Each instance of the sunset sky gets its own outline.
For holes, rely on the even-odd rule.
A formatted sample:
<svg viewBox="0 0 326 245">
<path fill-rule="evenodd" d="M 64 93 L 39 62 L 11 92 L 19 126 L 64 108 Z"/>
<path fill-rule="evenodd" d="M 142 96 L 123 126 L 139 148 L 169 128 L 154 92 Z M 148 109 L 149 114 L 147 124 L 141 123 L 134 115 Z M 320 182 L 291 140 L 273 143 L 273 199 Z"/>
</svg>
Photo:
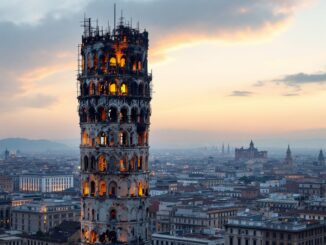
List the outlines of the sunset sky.
<svg viewBox="0 0 326 245">
<path fill-rule="evenodd" d="M 153 71 L 154 92 L 152 101 L 151 140 L 156 144 L 174 141 L 181 144 L 185 142 L 200 145 L 206 142 L 222 142 L 230 140 L 270 137 L 288 135 L 294 132 L 317 132 L 326 128 L 326 1 L 322 0 L 124 0 L 46 0 L 3 0 L 0 4 L 0 71 L 1 75 L 0 92 L 1 113 L 0 128 L 0 137 L 18 137 L 56 139 L 77 139 L 79 135 L 76 92 L 77 46 L 81 41 L 82 30 L 80 26 L 85 13 L 107 29 L 108 21 L 113 24 L 113 3 L 117 2 L 118 17 L 122 8 L 126 21 L 140 22 L 140 27 L 150 31 L 150 67 Z"/>
</svg>

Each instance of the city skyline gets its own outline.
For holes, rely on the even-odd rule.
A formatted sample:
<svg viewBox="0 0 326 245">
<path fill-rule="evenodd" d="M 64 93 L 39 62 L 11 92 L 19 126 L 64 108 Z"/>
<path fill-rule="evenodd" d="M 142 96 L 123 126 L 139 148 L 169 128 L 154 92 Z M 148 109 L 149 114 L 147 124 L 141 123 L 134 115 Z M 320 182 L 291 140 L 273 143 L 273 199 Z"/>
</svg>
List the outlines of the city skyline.
<svg viewBox="0 0 326 245">
<path fill-rule="evenodd" d="M 149 58 L 155 79 L 153 99 L 152 134 L 151 140 L 159 142 L 166 137 L 177 142 L 181 141 L 189 133 L 191 142 L 204 141 L 209 134 L 216 135 L 221 138 L 250 137 L 267 138 L 276 135 L 287 135 L 291 132 L 306 132 L 308 138 L 318 134 L 318 130 L 323 131 L 326 115 L 322 102 L 326 82 L 325 59 L 326 48 L 325 44 L 326 34 L 321 31 L 326 19 L 323 15 L 326 5 L 321 0 L 291 1 L 262 1 L 258 3 L 238 1 L 188 1 L 182 0 L 175 3 L 171 1 L 139 1 L 116 1 L 118 9 L 123 9 L 125 16 L 133 16 L 133 26 L 140 20 L 140 27 L 148 29 L 151 41 Z M 2 119 L 0 137 L 16 137 L 60 139 L 67 138 L 78 138 L 76 91 L 75 79 L 77 43 L 82 29 L 75 28 L 85 15 L 99 18 L 100 26 L 107 28 L 106 20 L 110 15 L 112 28 L 113 2 L 103 1 L 74 1 L 54 3 L 39 1 L 34 1 L 27 4 L 20 1 L 0 4 L 0 29 L 3 44 L 0 49 L 3 54 L 0 60 L 3 79 L 1 86 Z M 194 131 L 198 138 L 190 136 Z"/>
</svg>

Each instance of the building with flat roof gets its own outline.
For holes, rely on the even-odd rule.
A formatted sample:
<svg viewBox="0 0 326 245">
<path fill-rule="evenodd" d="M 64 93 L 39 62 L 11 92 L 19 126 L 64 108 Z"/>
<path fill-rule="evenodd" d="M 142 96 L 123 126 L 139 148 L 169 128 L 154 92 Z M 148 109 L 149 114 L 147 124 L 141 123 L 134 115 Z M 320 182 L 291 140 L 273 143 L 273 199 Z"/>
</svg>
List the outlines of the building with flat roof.
<svg viewBox="0 0 326 245">
<path fill-rule="evenodd" d="M 247 212 L 242 212 L 238 216 L 230 218 L 225 226 L 226 233 L 225 236 L 225 244 L 232 245 L 274 245 L 278 244 L 289 245 L 322 244 L 326 244 L 326 225 L 325 221 L 307 220 L 296 218 L 283 217 L 267 218 L 259 214 L 254 214 Z"/>
<path fill-rule="evenodd" d="M 224 245 L 224 237 L 220 236 L 214 236 L 202 234 L 186 234 L 181 236 L 165 234 L 154 233 L 153 235 L 152 233 L 152 245 Z"/>
<path fill-rule="evenodd" d="M 64 221 L 79 221 L 80 217 L 80 202 L 69 200 L 45 199 L 41 201 L 36 201 L 30 202 L 20 206 L 15 207 L 12 209 L 11 220 L 12 225 L 11 229 L 21 231 L 28 234 L 34 234 L 40 231 L 43 232 L 48 232 L 52 228 L 59 225 Z"/>
<path fill-rule="evenodd" d="M 21 175 L 19 178 L 19 190 L 23 192 L 60 192 L 65 190 L 74 186 L 73 181 L 73 175 L 69 174 L 30 174 L 28 175 Z"/>
</svg>

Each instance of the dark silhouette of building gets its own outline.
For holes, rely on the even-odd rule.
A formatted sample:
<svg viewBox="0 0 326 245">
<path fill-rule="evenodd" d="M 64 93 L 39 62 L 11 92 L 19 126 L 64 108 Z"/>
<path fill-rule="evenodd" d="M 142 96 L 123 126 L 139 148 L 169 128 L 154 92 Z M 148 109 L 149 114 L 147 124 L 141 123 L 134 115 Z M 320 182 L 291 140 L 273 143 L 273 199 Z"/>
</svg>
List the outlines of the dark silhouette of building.
<svg viewBox="0 0 326 245">
<path fill-rule="evenodd" d="M 248 149 L 244 149 L 243 147 L 235 149 L 235 160 L 263 160 L 267 159 L 267 151 L 258 151 L 258 149 L 254 147 L 254 144 L 252 140 L 251 139 L 250 145 Z"/>
<path fill-rule="evenodd" d="M 10 156 L 10 153 L 8 149 L 6 149 L 4 154 L 4 158 L 6 161 L 9 160 Z"/>
<path fill-rule="evenodd" d="M 284 162 L 286 165 L 291 166 L 293 165 L 293 161 L 292 154 L 289 144 L 286 152 L 286 156 Z"/>
<path fill-rule="evenodd" d="M 325 165 L 325 159 L 322 149 L 321 149 L 318 156 L 318 164 L 321 165 Z"/>
</svg>

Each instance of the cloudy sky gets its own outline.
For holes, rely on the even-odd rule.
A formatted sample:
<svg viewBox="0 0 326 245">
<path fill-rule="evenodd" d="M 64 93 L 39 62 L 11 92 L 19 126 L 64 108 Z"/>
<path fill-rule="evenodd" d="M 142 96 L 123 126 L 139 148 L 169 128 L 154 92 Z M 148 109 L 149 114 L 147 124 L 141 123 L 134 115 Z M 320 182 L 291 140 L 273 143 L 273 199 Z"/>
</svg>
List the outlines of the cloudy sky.
<svg viewBox="0 0 326 245">
<path fill-rule="evenodd" d="M 3 0 L 0 4 L 0 67 L 1 79 L 0 86 L 1 138 L 18 136 L 31 138 L 70 139 L 79 137 L 76 90 L 77 47 L 81 39 L 81 22 L 85 14 L 107 28 L 108 22 L 113 23 L 113 2 L 117 3 L 118 13 L 122 9 L 127 21 L 137 22 L 150 33 L 150 65 L 154 75 L 154 90 L 151 141 L 157 144 L 170 141 L 200 144 L 206 141 L 225 141 L 238 138 L 255 138 L 324 129 L 326 120 L 325 100 L 326 92 L 326 1 L 320 0 L 120 0 L 108 0 Z"/>
</svg>

